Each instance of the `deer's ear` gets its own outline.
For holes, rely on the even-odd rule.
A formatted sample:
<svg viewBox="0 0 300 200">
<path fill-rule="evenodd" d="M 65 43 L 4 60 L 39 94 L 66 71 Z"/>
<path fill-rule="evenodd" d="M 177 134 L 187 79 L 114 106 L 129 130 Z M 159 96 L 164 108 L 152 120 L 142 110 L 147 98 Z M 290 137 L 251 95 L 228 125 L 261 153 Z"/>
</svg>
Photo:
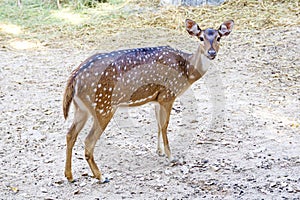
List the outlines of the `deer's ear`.
<svg viewBox="0 0 300 200">
<path fill-rule="evenodd" d="M 191 35 L 193 36 L 197 36 L 198 38 L 199 34 L 200 36 L 201 30 L 198 25 L 197 23 L 192 20 L 188 19 L 186 19 L 185 23 L 187 32 Z"/>
<path fill-rule="evenodd" d="M 234 25 L 234 21 L 232 20 L 228 20 L 230 21 L 227 21 L 222 24 L 221 25 L 218 31 L 220 32 L 218 33 L 222 36 L 226 36 L 229 35 L 232 30 Z"/>
</svg>

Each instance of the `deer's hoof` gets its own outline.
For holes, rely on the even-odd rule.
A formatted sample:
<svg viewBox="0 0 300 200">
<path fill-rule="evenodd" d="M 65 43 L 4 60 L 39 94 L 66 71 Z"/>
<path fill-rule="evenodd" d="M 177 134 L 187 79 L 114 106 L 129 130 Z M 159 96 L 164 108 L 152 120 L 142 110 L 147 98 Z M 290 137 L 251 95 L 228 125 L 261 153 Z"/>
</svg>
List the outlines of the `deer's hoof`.
<svg viewBox="0 0 300 200">
<path fill-rule="evenodd" d="M 156 153 L 160 156 L 164 156 L 164 154 L 161 149 L 157 149 Z"/>
<path fill-rule="evenodd" d="M 73 178 L 72 174 L 65 173 L 65 177 L 67 178 L 68 182 L 72 183 L 75 182 Z"/>
<path fill-rule="evenodd" d="M 100 182 L 102 184 L 109 183 L 110 182 L 109 178 L 105 177 L 102 176 Z"/>
<path fill-rule="evenodd" d="M 180 163 L 178 158 L 174 157 L 176 158 L 172 157 L 170 158 L 169 159 L 169 165 L 171 166 L 175 166 L 179 164 Z"/>
<path fill-rule="evenodd" d="M 170 161 L 170 163 L 178 163 L 179 159 L 175 158 L 172 158 Z"/>
</svg>

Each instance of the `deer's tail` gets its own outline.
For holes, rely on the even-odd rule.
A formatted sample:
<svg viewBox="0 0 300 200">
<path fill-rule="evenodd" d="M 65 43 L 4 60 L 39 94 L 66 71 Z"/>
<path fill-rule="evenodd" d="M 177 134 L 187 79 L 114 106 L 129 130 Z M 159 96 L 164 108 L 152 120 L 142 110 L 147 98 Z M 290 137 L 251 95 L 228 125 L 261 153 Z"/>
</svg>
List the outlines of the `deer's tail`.
<svg viewBox="0 0 300 200">
<path fill-rule="evenodd" d="M 75 77 L 74 74 L 72 74 L 67 83 L 67 84 L 64 95 L 63 100 L 63 108 L 64 118 L 67 119 L 68 117 L 68 115 L 71 103 L 73 99 L 74 93 L 75 83 L 76 85 L 75 79 L 74 81 Z"/>
</svg>

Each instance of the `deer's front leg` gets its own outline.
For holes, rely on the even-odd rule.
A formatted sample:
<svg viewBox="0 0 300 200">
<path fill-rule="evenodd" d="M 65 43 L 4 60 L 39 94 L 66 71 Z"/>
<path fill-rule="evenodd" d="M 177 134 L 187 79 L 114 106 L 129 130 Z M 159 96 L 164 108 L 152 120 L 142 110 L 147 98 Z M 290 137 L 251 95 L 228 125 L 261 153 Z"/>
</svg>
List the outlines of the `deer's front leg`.
<svg viewBox="0 0 300 200">
<path fill-rule="evenodd" d="M 162 156 L 163 154 L 161 146 L 161 129 L 162 129 L 160 118 L 160 105 L 158 104 L 156 105 L 155 106 L 155 111 L 158 127 L 158 136 L 157 147 L 157 151 L 156 151 L 159 156 Z"/>
<path fill-rule="evenodd" d="M 158 123 L 160 124 L 161 128 L 162 137 L 164 145 L 164 149 L 165 153 L 171 162 L 173 160 L 170 149 L 167 134 L 167 130 L 169 122 L 170 115 L 173 103 L 173 101 L 168 101 L 170 102 L 159 102 L 160 105 L 159 110 L 159 118 L 158 116 L 159 121 Z"/>
</svg>

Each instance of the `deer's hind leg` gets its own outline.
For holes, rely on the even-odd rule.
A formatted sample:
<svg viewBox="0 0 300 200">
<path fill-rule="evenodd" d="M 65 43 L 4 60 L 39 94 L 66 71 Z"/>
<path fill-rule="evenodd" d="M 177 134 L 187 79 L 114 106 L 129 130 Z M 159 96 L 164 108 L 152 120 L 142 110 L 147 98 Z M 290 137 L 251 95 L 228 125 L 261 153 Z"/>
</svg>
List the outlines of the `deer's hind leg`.
<svg viewBox="0 0 300 200">
<path fill-rule="evenodd" d="M 75 109 L 74 118 L 73 122 L 66 136 L 67 145 L 66 152 L 65 174 L 65 176 L 69 181 L 73 181 L 72 170 L 72 166 L 71 168 L 72 162 L 72 150 L 75 143 L 78 135 L 84 126 L 88 118 L 88 113 L 87 111 L 82 109 L 78 106 L 76 102 L 74 102 Z"/>
<path fill-rule="evenodd" d="M 97 141 L 100 137 L 107 126 L 113 115 L 106 116 L 96 115 L 95 113 L 94 118 L 93 126 L 92 128 L 85 140 L 85 157 L 95 178 L 99 179 L 102 183 L 105 183 L 109 181 L 109 180 L 103 177 L 102 174 L 94 160 L 94 149 Z"/>
</svg>

